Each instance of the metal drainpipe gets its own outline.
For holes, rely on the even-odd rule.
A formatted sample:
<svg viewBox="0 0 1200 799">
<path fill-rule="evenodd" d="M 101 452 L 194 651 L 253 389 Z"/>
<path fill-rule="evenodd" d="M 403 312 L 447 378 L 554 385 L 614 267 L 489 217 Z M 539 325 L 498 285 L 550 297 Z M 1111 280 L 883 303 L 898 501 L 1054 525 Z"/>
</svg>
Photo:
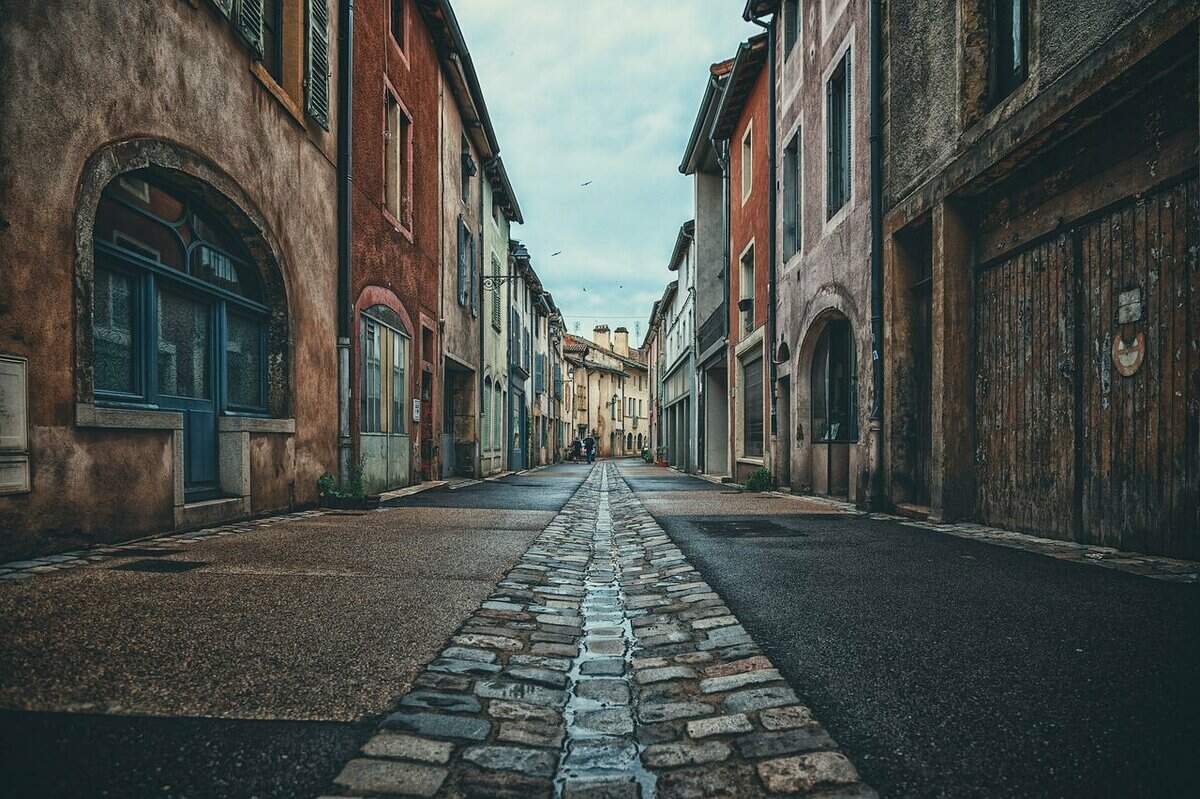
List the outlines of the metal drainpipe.
<svg viewBox="0 0 1200 799">
<path fill-rule="evenodd" d="M 485 169 L 482 163 L 478 169 L 479 179 L 479 231 L 477 267 L 478 295 L 478 312 L 476 319 L 479 327 L 480 358 L 478 379 L 477 410 L 475 416 L 477 426 L 475 438 L 476 457 L 475 462 L 476 477 L 483 477 L 482 429 L 480 423 L 482 419 L 484 368 L 486 364 L 485 321 L 486 305 L 485 299 L 487 295 L 483 288 L 484 281 L 485 227 L 483 188 L 485 177 Z"/>
<path fill-rule="evenodd" d="M 765 23 L 756 18 L 750 21 L 767 31 L 768 41 L 769 108 L 768 165 L 770 190 L 768 195 L 770 224 L 768 232 L 769 251 L 768 268 L 768 315 L 767 326 L 770 397 L 770 435 L 772 439 L 772 460 L 775 454 L 774 440 L 777 436 L 777 405 L 775 393 L 776 389 L 777 369 L 775 354 L 776 344 L 776 269 L 777 265 L 776 246 L 777 235 L 776 226 L 777 207 L 776 140 L 777 113 L 776 108 L 776 43 L 775 26 L 776 16 L 772 14 L 769 22 Z"/>
<path fill-rule="evenodd" d="M 869 430 L 871 441 L 869 487 L 869 506 L 878 510 L 886 504 L 883 476 L 883 399 L 884 379 L 883 356 L 883 242 L 882 219 L 883 208 L 882 193 L 881 87 L 881 0 L 873 0 L 870 4 L 870 153 L 871 275 L 871 304 L 872 368 L 873 390 Z"/>
<path fill-rule="evenodd" d="M 344 486 L 349 480 L 352 455 L 350 420 L 351 388 L 350 379 L 351 323 L 350 295 L 352 254 L 351 240 L 352 224 L 352 111 L 353 71 L 353 0 L 343 0 L 339 9 L 338 96 L 337 138 L 338 142 L 337 167 L 337 230 L 338 242 L 337 309 L 338 401 L 339 406 L 338 427 L 338 463 L 339 483 Z"/>
</svg>

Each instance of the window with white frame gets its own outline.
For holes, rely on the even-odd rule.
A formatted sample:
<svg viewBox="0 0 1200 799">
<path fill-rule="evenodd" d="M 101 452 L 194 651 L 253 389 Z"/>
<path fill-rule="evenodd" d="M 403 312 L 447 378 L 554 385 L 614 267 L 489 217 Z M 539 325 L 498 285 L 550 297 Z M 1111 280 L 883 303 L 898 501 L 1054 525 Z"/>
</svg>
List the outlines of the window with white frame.
<svg viewBox="0 0 1200 799">
<path fill-rule="evenodd" d="M 802 249 L 802 224 L 803 220 L 801 190 L 801 133 L 799 129 L 785 148 L 783 162 L 783 257 L 785 262 Z"/>
<path fill-rule="evenodd" d="M 742 138 L 740 152 L 741 190 L 743 204 L 747 200 L 751 192 L 753 184 L 753 120 L 746 128 Z"/>
</svg>

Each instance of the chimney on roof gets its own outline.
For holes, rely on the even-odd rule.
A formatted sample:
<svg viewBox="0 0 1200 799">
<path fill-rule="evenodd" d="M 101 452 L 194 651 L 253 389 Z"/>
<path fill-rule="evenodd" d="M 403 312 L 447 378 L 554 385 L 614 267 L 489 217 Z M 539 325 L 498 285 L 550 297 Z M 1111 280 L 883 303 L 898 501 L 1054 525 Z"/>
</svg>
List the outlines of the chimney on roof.
<svg viewBox="0 0 1200 799">
<path fill-rule="evenodd" d="M 624 327 L 617 327 L 614 332 L 614 336 L 613 349 L 617 354 L 625 357 L 629 357 L 629 336 L 628 329 Z"/>
<path fill-rule="evenodd" d="M 606 325 L 596 325 L 593 330 L 593 342 L 599 347 L 612 350 L 612 343 L 610 335 L 610 328 Z"/>
</svg>

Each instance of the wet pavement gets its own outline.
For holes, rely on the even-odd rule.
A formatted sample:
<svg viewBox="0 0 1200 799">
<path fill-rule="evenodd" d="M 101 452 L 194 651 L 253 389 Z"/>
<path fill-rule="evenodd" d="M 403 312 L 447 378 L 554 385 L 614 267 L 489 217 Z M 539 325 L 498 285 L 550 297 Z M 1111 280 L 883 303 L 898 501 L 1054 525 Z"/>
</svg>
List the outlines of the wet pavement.
<svg viewBox="0 0 1200 799">
<path fill-rule="evenodd" d="M 832 512 L 828 504 L 789 497 L 747 494 L 665 470 L 623 462 L 619 468 L 646 506 L 758 642 L 880 795 L 897 797 L 1194 796 L 1200 789 L 1194 742 L 1200 738 L 1200 585 L 1172 583 L 886 521 Z"/>
<path fill-rule="evenodd" d="M 453 490 L 435 489 L 366 513 L 308 513 L 138 544 L 94 555 L 96 562 L 32 573 L 26 579 L 0 581 L 0 785 L 13 796 L 86 796 L 289 797 L 315 794 L 329 783 L 411 681 L 555 515 L 587 472 L 534 472 Z"/>
</svg>

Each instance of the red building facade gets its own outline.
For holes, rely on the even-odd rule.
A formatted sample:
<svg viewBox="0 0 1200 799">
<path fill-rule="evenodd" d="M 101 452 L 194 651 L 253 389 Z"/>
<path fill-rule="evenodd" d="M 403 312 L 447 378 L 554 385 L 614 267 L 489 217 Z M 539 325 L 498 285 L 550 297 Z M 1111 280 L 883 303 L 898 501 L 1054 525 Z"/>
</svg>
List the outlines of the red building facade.
<svg viewBox="0 0 1200 799">
<path fill-rule="evenodd" d="M 740 483 L 759 468 L 768 468 L 771 461 L 769 421 L 770 394 L 766 328 L 769 310 L 770 242 L 770 193 L 772 189 L 769 168 L 770 124 L 766 35 L 757 36 L 740 45 L 714 127 L 713 139 L 725 143 L 728 168 L 729 246 L 729 441 L 733 478 Z"/>
<path fill-rule="evenodd" d="M 413 0 L 361 0 L 356 6 L 354 84 L 354 170 L 353 257 L 354 339 L 352 343 L 352 425 L 355 457 L 362 468 L 366 491 L 379 491 L 406 485 L 432 473 L 434 414 L 441 391 L 437 368 L 441 197 L 439 181 L 439 62 L 436 48 L 422 15 Z"/>
</svg>

